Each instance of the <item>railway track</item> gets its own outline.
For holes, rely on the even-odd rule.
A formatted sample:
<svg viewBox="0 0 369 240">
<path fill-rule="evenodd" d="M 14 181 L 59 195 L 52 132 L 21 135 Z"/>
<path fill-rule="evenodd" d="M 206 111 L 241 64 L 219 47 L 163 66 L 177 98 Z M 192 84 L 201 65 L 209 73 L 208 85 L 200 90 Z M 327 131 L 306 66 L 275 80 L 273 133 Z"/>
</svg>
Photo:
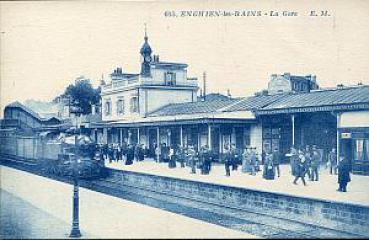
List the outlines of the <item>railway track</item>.
<svg viewBox="0 0 369 240">
<path fill-rule="evenodd" d="M 143 204 L 207 222 L 266 238 L 333 238 L 337 237 L 342 238 L 358 238 L 359 236 L 333 230 L 327 228 L 309 225 L 295 221 L 279 218 L 269 216 L 244 210 L 206 202 L 195 201 L 189 198 L 173 196 L 166 193 L 157 192 L 132 186 L 123 185 L 108 177 L 103 179 L 85 180 L 80 180 L 80 185 L 85 188 L 107 194 L 113 196 Z M 71 180 L 65 177 L 53 176 L 45 174 L 38 170 L 35 163 L 29 163 L 25 164 L 21 161 L 14 159 L 8 158 L 5 160 L 1 158 L 1 164 L 7 166 L 64 182 L 71 183 Z"/>
</svg>

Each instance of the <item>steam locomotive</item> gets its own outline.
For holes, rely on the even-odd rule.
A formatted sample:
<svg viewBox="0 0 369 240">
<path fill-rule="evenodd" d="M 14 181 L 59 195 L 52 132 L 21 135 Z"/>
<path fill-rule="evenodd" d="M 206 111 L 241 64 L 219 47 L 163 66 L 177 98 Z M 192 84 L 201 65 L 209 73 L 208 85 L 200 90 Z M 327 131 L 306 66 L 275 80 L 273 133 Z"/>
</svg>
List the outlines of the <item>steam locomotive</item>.
<svg viewBox="0 0 369 240">
<path fill-rule="evenodd" d="M 45 159 L 42 161 L 40 161 L 40 167 L 44 173 L 51 175 L 72 177 L 74 174 L 78 173 L 79 177 L 83 179 L 99 178 L 104 176 L 104 160 L 102 157 L 102 151 L 100 147 L 96 144 L 90 141 L 86 141 L 87 138 L 84 136 L 70 136 L 70 138 L 75 139 L 75 142 L 71 141 L 63 141 L 62 146 L 61 152 L 56 159 Z"/>
</svg>

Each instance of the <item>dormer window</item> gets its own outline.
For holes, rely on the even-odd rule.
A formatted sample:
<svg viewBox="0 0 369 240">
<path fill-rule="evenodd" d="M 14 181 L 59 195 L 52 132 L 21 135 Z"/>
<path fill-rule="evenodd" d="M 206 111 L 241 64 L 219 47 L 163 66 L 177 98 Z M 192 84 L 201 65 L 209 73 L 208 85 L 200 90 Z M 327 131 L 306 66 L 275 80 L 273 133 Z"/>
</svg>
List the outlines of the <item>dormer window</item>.
<svg viewBox="0 0 369 240">
<path fill-rule="evenodd" d="M 166 72 L 164 76 L 165 84 L 166 85 L 172 86 L 176 85 L 176 74 L 172 72 Z"/>
</svg>

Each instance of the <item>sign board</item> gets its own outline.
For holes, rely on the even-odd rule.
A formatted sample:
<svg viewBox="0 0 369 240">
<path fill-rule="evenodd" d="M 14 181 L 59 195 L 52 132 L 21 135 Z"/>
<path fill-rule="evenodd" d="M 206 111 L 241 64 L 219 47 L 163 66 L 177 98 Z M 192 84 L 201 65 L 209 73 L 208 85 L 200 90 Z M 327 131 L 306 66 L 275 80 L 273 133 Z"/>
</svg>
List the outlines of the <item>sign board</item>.
<svg viewBox="0 0 369 240">
<path fill-rule="evenodd" d="M 351 133 L 341 133 L 341 138 L 344 139 L 350 139 L 351 137 Z"/>
</svg>

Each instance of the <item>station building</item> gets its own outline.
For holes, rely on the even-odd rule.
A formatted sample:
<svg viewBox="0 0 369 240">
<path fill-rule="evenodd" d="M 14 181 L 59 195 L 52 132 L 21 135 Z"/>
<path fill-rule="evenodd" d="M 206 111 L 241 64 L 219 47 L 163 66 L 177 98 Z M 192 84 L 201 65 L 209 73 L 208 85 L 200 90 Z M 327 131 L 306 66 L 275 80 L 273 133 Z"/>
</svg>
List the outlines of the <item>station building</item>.
<svg viewBox="0 0 369 240">
<path fill-rule="evenodd" d="M 122 68 L 115 69 L 108 80 L 102 82 L 102 122 L 90 122 L 91 135 L 99 143 L 121 143 L 125 141 L 133 144 L 140 143 L 151 149 L 156 143 L 177 144 L 184 146 L 192 144 L 198 148 L 206 145 L 219 156 L 223 153 L 225 144 L 234 144 L 240 149 L 251 145 L 259 152 L 277 149 L 284 155 L 288 152 L 291 146 L 302 147 L 306 145 L 315 145 L 322 150 L 325 156 L 334 147 L 353 160 L 353 170 L 359 173 L 369 173 L 369 86 L 361 85 L 347 87 L 339 86 L 329 89 L 320 89 L 315 75 L 297 76 L 286 73 L 279 75 L 273 74 L 268 84 L 268 89 L 260 92 L 253 96 L 233 99 L 205 100 L 197 97 L 198 85 L 197 78 L 187 78 L 187 64 L 160 61 L 158 55 L 151 56 L 152 51 L 146 35 L 140 52 L 141 56 L 141 72 L 137 74 L 124 73 Z"/>
</svg>

